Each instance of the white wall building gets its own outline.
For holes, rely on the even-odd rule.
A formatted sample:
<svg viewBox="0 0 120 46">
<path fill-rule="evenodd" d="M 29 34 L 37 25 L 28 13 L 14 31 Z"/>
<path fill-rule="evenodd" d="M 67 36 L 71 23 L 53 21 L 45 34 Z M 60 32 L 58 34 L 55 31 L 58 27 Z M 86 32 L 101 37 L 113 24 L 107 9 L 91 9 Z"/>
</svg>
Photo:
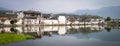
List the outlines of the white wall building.
<svg viewBox="0 0 120 46">
<path fill-rule="evenodd" d="M 59 16 L 58 18 L 59 24 L 66 24 L 66 17 L 64 16 Z"/>
<path fill-rule="evenodd" d="M 64 16 L 59 16 L 58 19 L 46 19 L 42 20 L 44 24 L 66 24 L 66 17 Z"/>
<path fill-rule="evenodd" d="M 52 20 L 48 19 L 44 19 L 46 20 L 43 20 L 44 24 L 58 24 L 58 20 L 54 20 L 50 19 Z"/>
<path fill-rule="evenodd" d="M 20 22 L 16 23 L 18 24 L 27 25 L 31 25 L 40 24 L 41 23 L 41 19 L 42 15 L 41 12 L 28 10 L 29 11 L 20 11 L 18 14 L 18 19 L 20 19 Z"/>
</svg>

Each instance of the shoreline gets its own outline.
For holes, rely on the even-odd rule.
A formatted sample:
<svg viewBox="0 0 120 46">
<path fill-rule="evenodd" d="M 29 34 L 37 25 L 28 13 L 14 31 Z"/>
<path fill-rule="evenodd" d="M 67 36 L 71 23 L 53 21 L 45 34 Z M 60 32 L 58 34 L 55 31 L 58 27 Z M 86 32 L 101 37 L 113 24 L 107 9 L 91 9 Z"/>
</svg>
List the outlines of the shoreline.
<svg viewBox="0 0 120 46">
<path fill-rule="evenodd" d="M 85 25 L 83 26 L 90 25 L 101 25 L 102 26 L 107 24 L 71 24 L 73 25 L 69 24 L 37 24 L 35 25 L 0 25 L 0 27 L 19 27 L 26 26 L 24 27 L 33 26 L 82 26 Z"/>
</svg>

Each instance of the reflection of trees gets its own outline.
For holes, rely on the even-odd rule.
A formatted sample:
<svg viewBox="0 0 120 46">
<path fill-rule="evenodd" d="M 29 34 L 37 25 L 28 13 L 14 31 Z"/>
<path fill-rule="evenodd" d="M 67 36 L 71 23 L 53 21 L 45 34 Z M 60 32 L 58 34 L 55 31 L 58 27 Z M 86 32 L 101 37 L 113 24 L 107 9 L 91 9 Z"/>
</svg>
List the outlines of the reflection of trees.
<svg viewBox="0 0 120 46">
<path fill-rule="evenodd" d="M 84 34 L 87 34 L 92 33 L 92 29 L 91 31 L 90 28 L 79 28 L 79 31 Z"/>
<path fill-rule="evenodd" d="M 110 32 L 111 30 L 111 28 L 110 27 L 106 27 L 104 28 L 108 31 L 106 32 Z"/>
<path fill-rule="evenodd" d="M 23 26 L 22 29 L 23 32 L 21 32 L 25 35 L 30 35 L 34 37 L 35 38 L 42 38 L 43 34 L 42 30 L 41 32 L 41 27 L 33 26 L 26 26 L 28 27 Z"/>
<path fill-rule="evenodd" d="M 5 33 L 5 30 L 3 29 L 2 28 L 1 33 Z"/>
<path fill-rule="evenodd" d="M 120 25 L 118 24 L 113 24 L 111 25 L 107 25 L 106 29 L 107 28 L 116 29 L 120 29 Z"/>
<path fill-rule="evenodd" d="M 103 30 L 98 30 L 94 29 L 96 30 L 91 30 L 90 26 L 89 28 L 79 28 L 80 32 L 84 34 L 88 34 L 98 32 L 102 31 Z"/>
<path fill-rule="evenodd" d="M 2 29 L 0 33 L 5 33 L 5 31 L 4 27 L 0 27 Z"/>
<path fill-rule="evenodd" d="M 35 38 L 42 38 L 42 34 L 38 34 L 37 32 L 25 32 L 22 34 L 27 35 L 29 35 L 34 37 Z"/>
<path fill-rule="evenodd" d="M 9 29 L 11 30 L 9 31 L 16 33 L 17 33 L 18 30 L 13 27 Z"/>
<path fill-rule="evenodd" d="M 88 34 L 96 32 L 99 32 L 103 30 L 91 30 L 91 28 L 87 28 L 85 27 L 83 28 L 77 28 L 79 29 L 72 28 L 68 29 L 67 32 L 69 34 L 80 33 L 84 34 Z"/>
<path fill-rule="evenodd" d="M 43 36 L 44 35 L 51 37 L 52 35 L 52 33 L 50 32 L 43 32 Z"/>
<path fill-rule="evenodd" d="M 77 33 L 77 29 L 76 29 L 72 27 L 73 28 L 69 28 L 67 31 L 67 34 L 70 34 Z"/>
</svg>

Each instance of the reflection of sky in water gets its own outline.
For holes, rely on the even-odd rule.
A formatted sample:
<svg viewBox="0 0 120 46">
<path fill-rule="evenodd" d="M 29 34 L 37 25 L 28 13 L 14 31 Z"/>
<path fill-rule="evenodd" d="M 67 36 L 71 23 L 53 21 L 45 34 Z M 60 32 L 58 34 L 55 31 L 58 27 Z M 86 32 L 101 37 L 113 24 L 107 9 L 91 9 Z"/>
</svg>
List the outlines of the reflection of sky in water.
<svg viewBox="0 0 120 46">
<path fill-rule="evenodd" d="M 19 43 L 15 43 L 12 45 L 10 46 L 16 46 L 14 45 L 21 46 L 115 46 L 120 45 L 119 42 L 120 44 L 120 42 L 110 41 L 106 41 L 94 38 L 79 38 L 79 39 L 75 37 L 69 36 L 56 36 L 54 37 L 45 37 L 41 39 L 31 40 L 30 40 L 23 42 Z"/>
<path fill-rule="evenodd" d="M 90 33 L 86 34 L 84 34 L 81 32 L 69 33 L 71 34 L 68 33 L 64 35 L 52 34 L 52 36 L 51 37 L 47 36 L 44 36 L 40 39 L 38 38 L 34 40 L 28 40 L 16 43 L 14 43 L 6 45 L 4 46 L 120 46 L 120 35 L 119 37 L 120 33 L 120 29 L 113 29 L 109 32 L 104 29 L 103 31 Z M 66 31 L 61 32 L 64 34 Z M 64 30 L 66 29 L 61 29 L 61 31 Z M 60 33 L 60 31 L 57 32 Z M 80 28 L 79 30 L 81 30 Z M 75 29 L 74 31 L 76 31 Z"/>
<path fill-rule="evenodd" d="M 120 37 L 119 34 L 120 36 L 120 31 L 116 29 L 112 29 L 114 30 L 111 30 L 111 32 L 108 32 L 105 30 L 101 32 L 93 33 L 84 35 L 79 33 L 80 34 L 69 34 L 69 35 L 79 38 L 77 39 L 82 38 L 89 38 L 87 39 L 92 38 L 103 40 L 106 41 L 120 41 Z"/>
</svg>

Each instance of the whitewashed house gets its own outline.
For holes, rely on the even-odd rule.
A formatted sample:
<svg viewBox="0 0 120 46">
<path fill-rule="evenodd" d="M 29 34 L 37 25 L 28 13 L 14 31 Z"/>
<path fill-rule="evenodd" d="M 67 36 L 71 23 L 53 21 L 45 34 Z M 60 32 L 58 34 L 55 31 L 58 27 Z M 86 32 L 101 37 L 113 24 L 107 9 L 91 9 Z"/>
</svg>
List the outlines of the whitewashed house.
<svg viewBox="0 0 120 46">
<path fill-rule="evenodd" d="M 0 19 L 0 23 L 4 23 L 6 25 L 10 25 L 10 21 L 13 19 L 17 19 L 18 16 L 16 12 L 12 11 L 1 11 L 0 14 Z M 4 19 L 6 20 L 3 22 L 1 20 Z"/>
<path fill-rule="evenodd" d="M 83 20 L 76 20 L 79 21 L 75 23 L 77 24 L 100 24 L 105 22 L 104 19 L 87 19 Z"/>
<path fill-rule="evenodd" d="M 106 22 L 103 20 L 105 19 L 91 19 L 90 23 L 91 21 L 91 24 L 98 24 Z"/>
<path fill-rule="evenodd" d="M 19 15 L 18 13 L 19 17 L 17 18 L 21 19 L 19 20 L 23 22 L 22 23 L 24 25 L 37 25 L 41 23 L 41 20 L 42 16 L 41 12 L 29 10 L 27 11 L 20 11 Z M 22 22 L 18 22 L 20 23 Z"/>
<path fill-rule="evenodd" d="M 46 15 L 43 15 L 44 19 L 42 20 L 43 24 L 47 24 L 50 25 L 54 24 L 58 24 L 58 16 L 53 16 L 52 14 L 48 14 L 46 18 Z"/>
<path fill-rule="evenodd" d="M 66 20 L 67 21 L 65 16 L 59 16 L 58 18 L 59 24 L 66 24 Z"/>
<path fill-rule="evenodd" d="M 49 25 L 54 24 L 66 24 L 66 17 L 64 16 L 57 16 L 47 19 L 42 20 L 44 24 L 51 24 Z"/>
<path fill-rule="evenodd" d="M 15 24 L 18 25 L 22 25 L 22 21 L 24 21 L 22 19 L 18 19 L 17 23 Z"/>
<path fill-rule="evenodd" d="M 79 21 L 75 20 L 76 21 L 71 24 L 79 24 Z M 70 24 L 72 22 L 68 21 L 67 20 L 67 24 Z"/>
<path fill-rule="evenodd" d="M 10 25 L 10 20 L 6 19 L 8 20 L 5 20 L 4 24 L 6 25 Z"/>
<path fill-rule="evenodd" d="M 44 22 L 44 24 L 50 24 L 50 25 L 54 24 L 58 24 L 58 20 L 48 19 L 50 20 L 43 20 Z"/>
</svg>

